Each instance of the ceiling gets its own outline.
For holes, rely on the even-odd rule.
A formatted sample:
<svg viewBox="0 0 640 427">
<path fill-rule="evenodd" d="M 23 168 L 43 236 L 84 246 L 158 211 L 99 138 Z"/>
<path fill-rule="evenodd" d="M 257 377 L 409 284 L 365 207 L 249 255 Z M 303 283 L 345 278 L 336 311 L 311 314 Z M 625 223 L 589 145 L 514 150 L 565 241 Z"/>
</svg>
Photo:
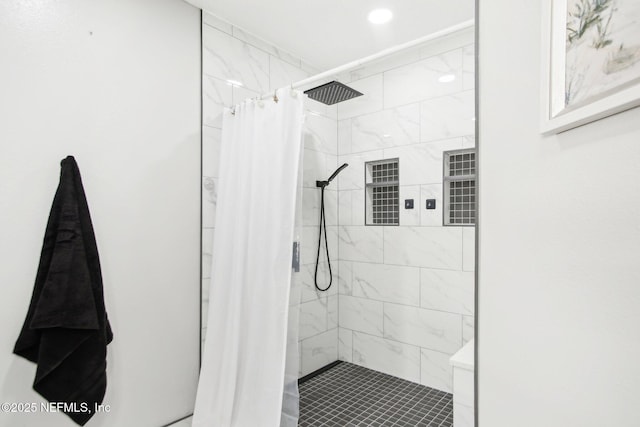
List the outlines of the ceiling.
<svg viewBox="0 0 640 427">
<path fill-rule="evenodd" d="M 474 17 L 474 0 L 194 0 L 187 0 L 193 3 L 200 3 L 203 9 L 236 26 L 259 37 L 268 42 L 299 57 L 320 70 L 326 70 L 432 33 L 470 19 Z M 393 19 L 388 23 L 379 25 L 371 24 L 367 19 L 368 12 L 376 8 L 387 8 L 393 12 Z"/>
</svg>

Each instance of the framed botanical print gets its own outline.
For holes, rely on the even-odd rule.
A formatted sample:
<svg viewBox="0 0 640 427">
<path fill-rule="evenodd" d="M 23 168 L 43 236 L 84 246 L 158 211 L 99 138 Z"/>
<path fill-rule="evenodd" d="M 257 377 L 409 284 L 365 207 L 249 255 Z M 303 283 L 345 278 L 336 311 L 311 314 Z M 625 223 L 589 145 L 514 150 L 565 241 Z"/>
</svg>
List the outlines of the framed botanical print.
<svg viewBox="0 0 640 427">
<path fill-rule="evenodd" d="M 543 29 L 542 111 L 541 129 L 543 134 L 555 134 L 640 105 L 640 0 L 550 0 L 545 2 Z"/>
</svg>

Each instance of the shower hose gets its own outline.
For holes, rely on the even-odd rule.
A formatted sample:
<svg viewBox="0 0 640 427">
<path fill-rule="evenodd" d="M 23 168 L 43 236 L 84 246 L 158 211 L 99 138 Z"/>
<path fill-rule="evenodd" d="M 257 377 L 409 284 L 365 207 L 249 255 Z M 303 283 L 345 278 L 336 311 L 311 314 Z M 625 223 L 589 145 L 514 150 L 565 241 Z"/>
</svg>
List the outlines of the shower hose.
<svg viewBox="0 0 640 427">
<path fill-rule="evenodd" d="M 329 252 L 327 240 L 326 223 L 326 219 L 324 209 L 324 194 L 325 188 L 324 184 L 321 188 L 321 199 L 320 218 L 320 222 L 317 254 L 315 268 L 315 273 L 314 278 L 315 288 L 320 291 L 327 291 L 331 287 L 332 283 L 332 273 Z M 321 288 L 318 284 L 318 269 L 321 246 L 323 230 L 324 227 L 324 238 L 326 255 L 329 272 L 329 283 L 326 288 Z"/>
</svg>

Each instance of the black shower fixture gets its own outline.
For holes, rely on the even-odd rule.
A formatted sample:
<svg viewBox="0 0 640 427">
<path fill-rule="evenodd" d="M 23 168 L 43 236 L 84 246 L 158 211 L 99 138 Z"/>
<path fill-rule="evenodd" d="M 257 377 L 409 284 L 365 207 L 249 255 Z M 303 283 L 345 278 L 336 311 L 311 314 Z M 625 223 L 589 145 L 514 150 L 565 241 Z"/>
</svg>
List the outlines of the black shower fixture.
<svg viewBox="0 0 640 427">
<path fill-rule="evenodd" d="M 317 290 L 321 291 L 325 291 L 329 289 L 332 283 L 332 274 L 329 251 L 328 247 L 326 229 L 326 218 L 324 212 L 324 190 L 329 184 L 342 170 L 349 165 L 345 163 L 337 169 L 334 172 L 326 181 L 316 181 L 316 187 L 321 188 L 321 199 L 319 232 L 319 236 L 315 270 L 314 279 L 314 283 Z M 329 283 L 326 288 L 319 288 L 317 279 L 319 260 L 322 238 L 323 228 L 324 230 L 324 237 L 327 261 L 330 277 Z"/>
<path fill-rule="evenodd" d="M 349 164 L 345 163 L 342 165 L 336 170 L 334 172 L 326 181 L 316 181 L 316 187 L 323 188 L 327 186 L 342 170 L 348 166 L 348 165 Z"/>
<path fill-rule="evenodd" d="M 310 98 L 328 105 L 332 105 L 344 101 L 363 95 L 363 94 L 337 81 L 333 81 L 317 87 L 304 91 Z"/>
</svg>

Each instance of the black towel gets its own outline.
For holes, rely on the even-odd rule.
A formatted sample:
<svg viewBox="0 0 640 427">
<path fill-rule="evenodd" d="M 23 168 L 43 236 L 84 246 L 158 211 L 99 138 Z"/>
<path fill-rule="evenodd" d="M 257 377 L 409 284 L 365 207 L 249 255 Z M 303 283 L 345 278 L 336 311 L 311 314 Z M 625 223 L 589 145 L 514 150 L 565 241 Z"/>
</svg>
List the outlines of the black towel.
<svg viewBox="0 0 640 427">
<path fill-rule="evenodd" d="M 14 353 L 36 363 L 37 367 L 33 388 L 50 402 L 61 402 L 58 408 L 79 425 L 83 425 L 92 417 L 97 406 L 102 403 L 106 389 L 106 347 L 113 337 L 105 309 L 100 266 L 96 242 L 79 170 L 76 161 L 71 155 L 61 161 L 60 181 L 54 199 L 45 233 L 41 256 L 31 301 L 25 321 L 14 349 Z"/>
</svg>

